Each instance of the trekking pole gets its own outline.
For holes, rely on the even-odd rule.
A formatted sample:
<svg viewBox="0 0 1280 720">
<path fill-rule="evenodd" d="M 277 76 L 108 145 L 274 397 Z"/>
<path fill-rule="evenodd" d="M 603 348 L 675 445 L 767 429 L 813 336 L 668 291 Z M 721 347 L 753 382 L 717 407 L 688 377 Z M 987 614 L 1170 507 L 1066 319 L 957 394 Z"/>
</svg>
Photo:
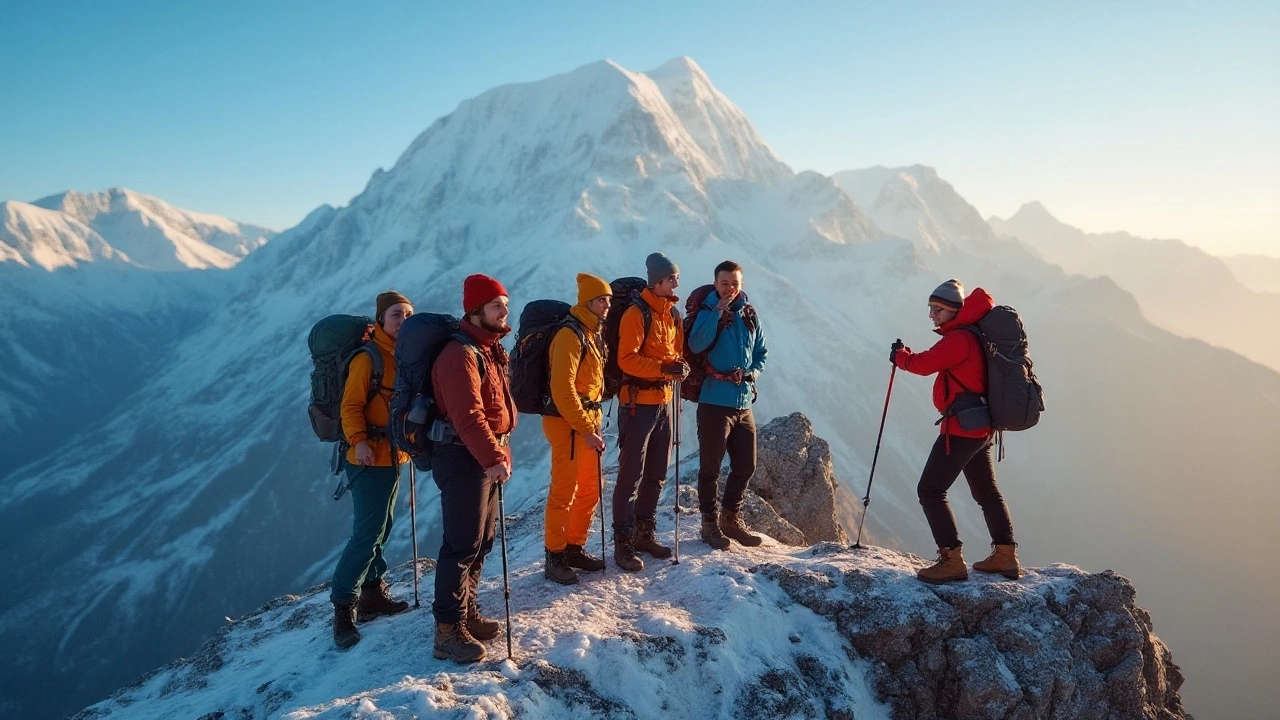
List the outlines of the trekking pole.
<svg viewBox="0 0 1280 720">
<path fill-rule="evenodd" d="M 870 492 L 879 451 L 884 427 L 892 391 L 893 383 L 896 372 L 896 364 L 891 371 L 884 407 L 871 467 L 866 494 L 863 500 L 864 511 L 860 520 L 857 538 L 853 549 L 861 549 L 860 540 L 870 501 Z M 899 338 L 897 342 L 902 343 Z"/>
<path fill-rule="evenodd" d="M 673 400 L 675 408 L 673 422 L 675 453 L 675 484 L 674 525 L 673 564 L 679 565 L 679 522 L 680 506 L 679 502 L 680 488 L 680 424 L 682 408 L 681 403 L 681 381 L 677 380 L 674 385 L 675 389 Z"/>
<path fill-rule="evenodd" d="M 605 522 L 604 497 L 603 454 L 603 450 L 597 450 L 598 464 L 599 494 L 600 492 L 599 505 L 600 524 L 601 530 L 602 558 L 602 563 L 607 556 Z M 601 574 L 607 574 L 607 569 L 603 569 Z"/>
<path fill-rule="evenodd" d="M 499 483 L 498 490 L 501 536 L 502 560 L 506 622 L 506 635 L 508 655 L 507 659 L 511 660 L 513 655 L 511 633 L 510 588 L 508 568 L 507 545 L 507 534 L 505 522 L 505 510 L 503 490 L 504 483 Z"/>
<path fill-rule="evenodd" d="M 409 500 L 411 515 L 411 522 L 413 569 L 414 599 L 414 609 L 420 608 L 419 587 L 419 568 L 416 523 L 416 470 L 414 465 L 411 461 L 409 474 L 410 484 L 410 495 Z"/>
</svg>

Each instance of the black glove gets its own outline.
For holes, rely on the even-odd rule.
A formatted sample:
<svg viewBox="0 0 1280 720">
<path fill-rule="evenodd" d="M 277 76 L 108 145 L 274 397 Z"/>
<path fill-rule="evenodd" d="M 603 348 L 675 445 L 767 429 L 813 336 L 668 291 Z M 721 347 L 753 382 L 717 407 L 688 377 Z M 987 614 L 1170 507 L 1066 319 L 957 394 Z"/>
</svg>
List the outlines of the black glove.
<svg viewBox="0 0 1280 720">
<path fill-rule="evenodd" d="M 743 381 L 750 383 L 755 382 L 756 377 L 754 372 L 744 372 L 743 377 Z"/>
<path fill-rule="evenodd" d="M 891 345 L 890 362 L 896 366 L 896 357 L 900 350 L 905 350 L 905 346 L 900 339 Z"/>
<path fill-rule="evenodd" d="M 664 375 L 671 376 L 682 381 L 687 378 L 690 369 L 687 363 L 682 360 L 676 360 L 664 364 L 661 369 Z"/>
</svg>

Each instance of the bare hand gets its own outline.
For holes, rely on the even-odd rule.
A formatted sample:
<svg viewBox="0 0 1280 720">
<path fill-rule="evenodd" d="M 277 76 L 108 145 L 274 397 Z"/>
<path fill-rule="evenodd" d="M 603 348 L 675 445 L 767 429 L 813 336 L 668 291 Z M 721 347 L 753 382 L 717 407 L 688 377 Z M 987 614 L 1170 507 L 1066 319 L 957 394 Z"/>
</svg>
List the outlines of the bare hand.
<svg viewBox="0 0 1280 720">
<path fill-rule="evenodd" d="M 740 368 L 736 368 L 729 374 L 728 379 L 735 384 L 742 384 L 744 380 L 744 371 Z"/>
<path fill-rule="evenodd" d="M 373 464 L 375 460 L 375 455 L 371 446 L 367 440 L 362 440 L 354 446 L 356 464 L 368 466 Z"/>
<path fill-rule="evenodd" d="M 603 437 L 597 433 L 592 433 L 584 436 L 584 439 L 589 448 L 599 453 L 604 451 L 605 447 L 605 443 Z"/>
<path fill-rule="evenodd" d="M 486 469 L 485 474 L 490 481 L 504 483 L 512 476 L 506 463 L 504 462 Z"/>
</svg>

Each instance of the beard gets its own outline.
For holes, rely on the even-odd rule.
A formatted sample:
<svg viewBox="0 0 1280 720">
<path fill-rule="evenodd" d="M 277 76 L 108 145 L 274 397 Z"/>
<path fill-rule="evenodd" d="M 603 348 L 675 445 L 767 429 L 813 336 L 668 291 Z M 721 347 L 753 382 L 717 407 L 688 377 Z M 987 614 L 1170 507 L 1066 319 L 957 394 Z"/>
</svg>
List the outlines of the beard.
<svg viewBox="0 0 1280 720">
<path fill-rule="evenodd" d="M 511 331 L 510 327 L 504 320 L 493 323 L 489 322 L 486 317 L 480 316 L 478 325 L 483 329 L 496 334 L 505 334 Z"/>
</svg>

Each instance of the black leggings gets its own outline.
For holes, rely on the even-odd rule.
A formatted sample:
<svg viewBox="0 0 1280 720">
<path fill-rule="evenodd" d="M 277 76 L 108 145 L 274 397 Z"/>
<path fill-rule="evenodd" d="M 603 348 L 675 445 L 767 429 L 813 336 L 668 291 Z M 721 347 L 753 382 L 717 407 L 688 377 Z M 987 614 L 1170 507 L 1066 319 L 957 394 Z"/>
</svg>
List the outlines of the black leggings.
<svg viewBox="0 0 1280 720">
<path fill-rule="evenodd" d="M 951 436 L 939 435 L 924 468 L 917 490 L 918 497 L 938 547 L 954 548 L 961 545 L 955 520 L 947 499 L 947 492 L 962 471 L 968 483 L 972 496 L 980 506 L 993 543 L 998 544 L 1010 544 L 1014 543 L 1012 522 L 1008 509 L 996 484 L 992 454 L 992 436 L 984 438 L 970 438 Z"/>
</svg>

